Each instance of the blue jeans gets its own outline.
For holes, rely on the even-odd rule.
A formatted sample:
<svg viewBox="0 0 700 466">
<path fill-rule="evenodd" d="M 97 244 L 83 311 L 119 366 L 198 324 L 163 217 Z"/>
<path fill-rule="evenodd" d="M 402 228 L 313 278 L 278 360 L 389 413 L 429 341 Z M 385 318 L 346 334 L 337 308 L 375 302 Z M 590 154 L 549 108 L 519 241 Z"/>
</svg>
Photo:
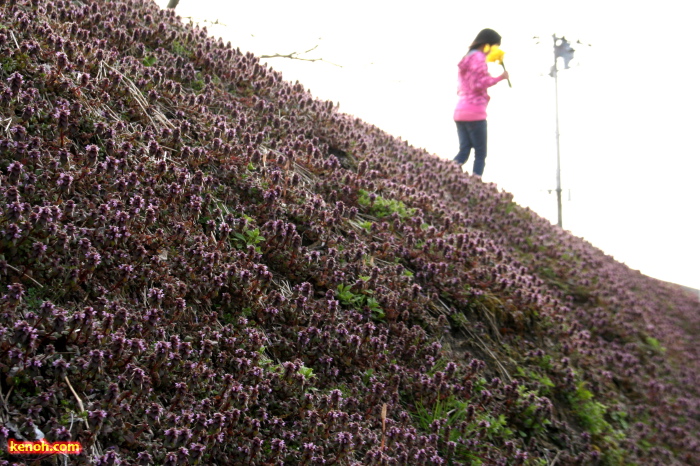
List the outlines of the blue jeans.
<svg viewBox="0 0 700 466">
<path fill-rule="evenodd" d="M 481 176 L 483 174 L 487 152 L 487 124 L 486 120 L 480 120 L 478 121 L 456 121 L 459 143 L 459 152 L 453 161 L 462 166 L 468 159 L 473 147 L 475 155 L 473 169 L 473 174 Z"/>
</svg>

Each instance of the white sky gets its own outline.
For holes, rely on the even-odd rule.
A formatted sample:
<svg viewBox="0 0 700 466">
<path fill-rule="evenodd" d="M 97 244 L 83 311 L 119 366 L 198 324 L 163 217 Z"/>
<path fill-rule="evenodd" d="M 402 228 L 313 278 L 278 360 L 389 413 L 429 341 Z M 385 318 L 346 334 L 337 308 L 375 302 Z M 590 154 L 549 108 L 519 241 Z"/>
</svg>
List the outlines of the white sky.
<svg viewBox="0 0 700 466">
<path fill-rule="evenodd" d="M 696 82 L 700 69 L 693 2 L 670 0 L 659 3 L 614 0 L 581 2 L 503 0 L 499 2 L 362 0 L 348 1 L 313 0 L 246 2 L 215 0 L 181 0 L 176 13 L 197 20 L 219 21 L 225 25 L 206 24 L 209 33 L 257 55 L 299 52 L 318 46 L 307 58 L 322 58 L 328 62 L 307 62 L 278 58 L 267 61 L 290 82 L 298 80 L 318 98 L 339 102 L 341 111 L 352 114 L 441 157 L 452 159 L 457 152 L 457 136 L 452 116 L 456 95 L 456 65 L 479 30 L 490 26 L 503 36 L 502 46 L 513 89 L 504 82 L 490 89 L 489 148 L 484 179 L 514 194 L 516 200 L 556 224 L 556 195 L 547 191 L 556 188 L 556 162 L 554 80 L 548 75 L 553 60 L 552 34 L 567 36 L 576 50 L 571 69 L 559 72 L 559 94 L 564 228 L 585 239 L 627 265 L 653 277 L 700 289 L 700 150 L 698 146 L 700 95 Z M 499 65 L 493 65 L 492 74 L 500 73 Z M 156 0 L 163 8 L 168 0 Z M 473 154 L 466 166 L 471 171 Z"/>
</svg>

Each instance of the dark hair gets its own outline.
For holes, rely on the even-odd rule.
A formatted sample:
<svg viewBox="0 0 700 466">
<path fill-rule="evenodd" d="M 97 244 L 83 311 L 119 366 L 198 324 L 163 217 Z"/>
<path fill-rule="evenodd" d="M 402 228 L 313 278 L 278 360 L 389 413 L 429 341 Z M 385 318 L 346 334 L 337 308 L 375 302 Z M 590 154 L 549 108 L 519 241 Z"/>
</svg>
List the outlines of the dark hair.
<svg viewBox="0 0 700 466">
<path fill-rule="evenodd" d="M 484 45 L 501 45 L 501 36 L 494 29 L 487 28 L 480 31 L 472 43 L 469 50 L 473 50 L 479 48 Z"/>
</svg>

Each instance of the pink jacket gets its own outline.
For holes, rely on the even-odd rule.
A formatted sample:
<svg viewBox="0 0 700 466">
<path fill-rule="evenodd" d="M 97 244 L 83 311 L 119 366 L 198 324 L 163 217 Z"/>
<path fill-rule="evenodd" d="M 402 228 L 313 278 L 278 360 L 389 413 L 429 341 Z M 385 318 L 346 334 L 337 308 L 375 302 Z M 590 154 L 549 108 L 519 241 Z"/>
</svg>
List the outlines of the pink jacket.
<svg viewBox="0 0 700 466">
<path fill-rule="evenodd" d="M 488 72 L 488 68 L 485 59 L 485 54 L 478 50 L 474 50 L 465 56 L 458 65 L 459 70 L 458 75 L 458 91 L 459 99 L 454 114 L 454 121 L 471 121 L 486 120 L 486 108 L 490 99 L 487 92 L 488 88 L 501 81 L 502 77 L 492 77 Z"/>
</svg>

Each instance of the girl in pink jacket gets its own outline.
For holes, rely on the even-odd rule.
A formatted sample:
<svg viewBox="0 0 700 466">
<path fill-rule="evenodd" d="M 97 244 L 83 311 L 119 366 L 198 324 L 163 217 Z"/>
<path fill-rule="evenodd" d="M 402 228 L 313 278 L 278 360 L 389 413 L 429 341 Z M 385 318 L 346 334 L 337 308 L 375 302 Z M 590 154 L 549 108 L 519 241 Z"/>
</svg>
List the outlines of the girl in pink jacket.
<svg viewBox="0 0 700 466">
<path fill-rule="evenodd" d="M 484 170 L 487 151 L 487 137 L 486 108 L 490 98 L 487 92 L 488 88 L 509 77 L 505 70 L 499 77 L 492 77 L 488 72 L 485 49 L 493 45 L 501 45 L 501 36 L 492 29 L 483 29 L 477 36 L 472 44 L 468 53 L 458 64 L 458 91 L 459 99 L 454 114 L 459 140 L 459 152 L 454 160 L 460 167 L 468 160 L 472 147 L 475 153 L 473 174 L 481 177 Z"/>
</svg>

